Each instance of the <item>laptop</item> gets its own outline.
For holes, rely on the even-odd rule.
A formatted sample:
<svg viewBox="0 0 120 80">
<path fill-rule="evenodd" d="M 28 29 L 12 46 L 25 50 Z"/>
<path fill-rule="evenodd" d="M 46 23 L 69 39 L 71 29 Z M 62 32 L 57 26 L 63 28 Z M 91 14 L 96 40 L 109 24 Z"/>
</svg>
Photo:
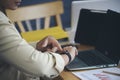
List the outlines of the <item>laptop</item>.
<svg viewBox="0 0 120 80">
<path fill-rule="evenodd" d="M 71 6 L 71 25 L 72 31 L 70 31 L 74 34 L 72 35 L 70 35 L 70 42 L 72 42 L 72 43 L 76 41 L 74 41 L 75 33 L 77 26 L 79 14 L 81 8 L 92 9 L 105 10 L 110 9 L 114 10 L 118 12 L 120 12 L 120 4 L 119 6 L 120 0 L 73 0 Z"/>
<path fill-rule="evenodd" d="M 118 48 L 119 42 L 120 40 L 118 39 L 120 32 L 117 30 L 119 30 L 120 22 L 119 24 L 120 18 L 120 13 L 110 10 L 102 10 L 88 9 L 84 9 L 84 8 L 80 10 L 80 13 L 77 28 L 75 36 L 75 42 L 77 43 L 89 45 L 95 46 L 96 48 L 94 49 L 82 51 L 79 51 L 78 54 L 74 60 L 69 64 L 66 67 L 67 70 L 81 70 L 86 69 L 101 68 L 117 66 L 120 59 L 120 52 Z"/>
</svg>

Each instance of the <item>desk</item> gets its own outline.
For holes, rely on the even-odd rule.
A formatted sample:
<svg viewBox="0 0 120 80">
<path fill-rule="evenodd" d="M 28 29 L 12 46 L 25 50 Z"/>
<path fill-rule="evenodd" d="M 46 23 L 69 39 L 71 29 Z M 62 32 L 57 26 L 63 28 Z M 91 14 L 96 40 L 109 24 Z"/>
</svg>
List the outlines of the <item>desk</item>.
<svg viewBox="0 0 120 80">
<path fill-rule="evenodd" d="M 80 80 L 80 79 L 76 77 L 76 76 L 71 73 L 73 72 L 67 71 L 63 71 L 60 75 L 60 77 L 64 78 L 62 79 L 55 79 L 58 80 Z M 79 51 L 91 49 L 96 49 L 92 46 L 80 45 L 79 44 L 78 49 Z M 120 61 L 118 67 L 120 68 Z"/>
<path fill-rule="evenodd" d="M 63 71 L 60 75 L 63 79 L 64 80 L 81 80 L 75 76 L 69 71 Z M 93 46 L 79 45 L 78 45 L 78 49 L 79 51 L 91 49 L 95 49 L 94 48 Z"/>
</svg>

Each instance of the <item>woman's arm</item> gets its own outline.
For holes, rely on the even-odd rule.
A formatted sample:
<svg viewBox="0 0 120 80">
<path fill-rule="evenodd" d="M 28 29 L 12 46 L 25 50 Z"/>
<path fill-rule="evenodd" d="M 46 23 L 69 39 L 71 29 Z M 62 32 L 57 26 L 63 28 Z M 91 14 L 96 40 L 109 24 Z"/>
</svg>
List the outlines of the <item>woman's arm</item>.
<svg viewBox="0 0 120 80">
<path fill-rule="evenodd" d="M 60 74 L 63 70 L 66 64 L 67 66 L 69 59 L 67 55 L 65 54 L 63 55 L 52 52 L 48 51 L 50 52 L 42 52 L 37 50 L 26 42 L 24 39 L 22 39 L 17 30 L 16 30 L 14 25 L 10 23 L 9 19 L 2 14 L 0 12 L 0 57 L 9 64 L 17 68 L 22 71 L 27 73 L 30 74 L 38 76 L 44 76 L 51 77 L 51 78 L 56 76 Z M 72 55 L 75 54 L 75 49 L 73 48 L 70 49 L 67 49 L 70 54 L 71 54 L 72 58 L 76 57 L 74 56 L 76 55 Z"/>
<path fill-rule="evenodd" d="M 37 50 L 31 46 L 23 39 L 21 37 L 13 25 L 14 24 L 10 24 L 7 18 L 3 16 L 1 16 L 0 17 L 0 58 L 1 56 L 3 60 L 4 60 L 10 64 L 14 66 L 20 70 L 25 72 L 31 74 L 39 76 L 43 76 L 52 77 L 59 75 L 61 71 L 63 71 L 65 64 L 65 62 L 63 58 L 60 54 L 52 53 L 51 54 L 47 52 L 42 52 Z M 1 15 L 1 12 L 0 14 Z"/>
</svg>

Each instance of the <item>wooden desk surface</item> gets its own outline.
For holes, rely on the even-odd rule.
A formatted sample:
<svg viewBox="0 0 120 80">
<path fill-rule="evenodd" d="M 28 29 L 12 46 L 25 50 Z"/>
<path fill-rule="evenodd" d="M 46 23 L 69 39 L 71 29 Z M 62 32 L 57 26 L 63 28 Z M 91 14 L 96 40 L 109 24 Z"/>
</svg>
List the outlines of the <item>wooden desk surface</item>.
<svg viewBox="0 0 120 80">
<path fill-rule="evenodd" d="M 75 76 L 69 71 L 63 71 L 60 75 L 63 79 L 64 80 L 81 80 Z M 78 45 L 78 49 L 79 51 L 91 49 L 95 49 L 94 48 L 93 46 L 79 45 Z"/>
</svg>

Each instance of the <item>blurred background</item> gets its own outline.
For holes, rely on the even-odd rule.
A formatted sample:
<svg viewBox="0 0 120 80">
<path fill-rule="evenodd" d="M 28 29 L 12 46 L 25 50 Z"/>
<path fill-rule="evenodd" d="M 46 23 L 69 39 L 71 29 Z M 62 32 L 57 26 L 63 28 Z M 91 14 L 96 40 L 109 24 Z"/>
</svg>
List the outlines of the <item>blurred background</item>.
<svg viewBox="0 0 120 80">
<path fill-rule="evenodd" d="M 64 28 L 70 28 L 71 24 L 71 5 L 72 1 L 78 1 L 76 0 L 62 0 L 64 5 L 64 14 L 60 15 L 62 16 L 62 23 Z M 48 2 L 55 1 L 57 0 L 23 0 L 21 6 L 26 6 L 30 5 L 43 3 Z M 79 0 L 79 1 L 80 1 L 81 0 Z"/>
</svg>

